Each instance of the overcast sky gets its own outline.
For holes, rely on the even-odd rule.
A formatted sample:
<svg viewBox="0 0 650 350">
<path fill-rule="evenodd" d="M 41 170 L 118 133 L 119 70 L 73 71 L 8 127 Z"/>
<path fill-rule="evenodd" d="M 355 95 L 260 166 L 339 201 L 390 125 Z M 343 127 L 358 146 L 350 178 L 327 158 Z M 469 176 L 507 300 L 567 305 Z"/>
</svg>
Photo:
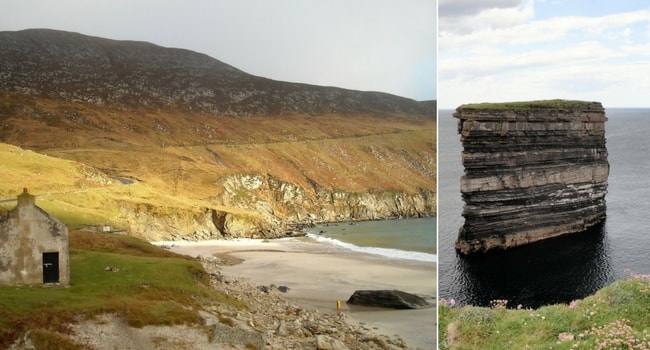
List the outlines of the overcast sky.
<svg viewBox="0 0 650 350">
<path fill-rule="evenodd" d="M 140 0 L 2 0 L 0 8 L 0 30 L 18 30 L 30 28 L 50 28 L 115 39 L 148 41 L 162 46 L 183 48 L 204 53 L 252 74 L 278 80 L 333 86 L 362 90 L 382 91 L 418 100 L 428 100 L 436 98 L 436 36 L 437 18 L 435 0 Z"/>
<path fill-rule="evenodd" d="M 439 0 L 438 103 L 441 108 L 454 108 L 463 103 L 517 101 L 556 98 L 600 101 L 607 107 L 650 107 L 650 3 L 646 0 L 582 0 Z"/>
</svg>

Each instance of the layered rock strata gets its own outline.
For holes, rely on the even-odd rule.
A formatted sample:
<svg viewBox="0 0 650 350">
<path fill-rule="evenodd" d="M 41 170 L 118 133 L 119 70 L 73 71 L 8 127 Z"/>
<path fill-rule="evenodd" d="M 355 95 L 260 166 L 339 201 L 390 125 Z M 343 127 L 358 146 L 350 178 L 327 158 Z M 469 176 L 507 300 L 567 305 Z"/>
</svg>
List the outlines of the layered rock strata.
<svg viewBox="0 0 650 350">
<path fill-rule="evenodd" d="M 583 231 L 603 221 L 606 216 L 606 196 L 609 170 L 605 134 L 606 115 L 603 106 L 597 102 L 550 100 L 542 101 L 490 104 L 473 104 L 459 106 L 453 116 L 459 120 L 458 128 L 463 146 L 462 159 L 465 171 L 461 181 L 461 194 L 465 203 L 462 215 L 465 219 L 456 242 L 456 249 L 463 254 L 509 248 L 566 234 Z"/>
</svg>

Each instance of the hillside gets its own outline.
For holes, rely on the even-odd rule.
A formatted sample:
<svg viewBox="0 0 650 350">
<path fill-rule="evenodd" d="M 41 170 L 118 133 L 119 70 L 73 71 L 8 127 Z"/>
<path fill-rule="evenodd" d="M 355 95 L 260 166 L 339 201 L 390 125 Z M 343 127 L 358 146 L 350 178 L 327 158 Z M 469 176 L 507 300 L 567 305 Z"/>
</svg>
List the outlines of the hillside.
<svg viewBox="0 0 650 350">
<path fill-rule="evenodd" d="M 15 32 L 0 32 L 0 57 L 2 57 L 0 86 L 7 90 L 75 102 L 85 102 L 97 105 L 113 105 L 138 108 L 145 107 L 171 109 L 194 113 L 206 113 L 222 115 L 272 115 L 292 113 L 319 115 L 330 113 L 383 113 L 434 114 L 433 106 L 382 93 L 354 91 L 337 88 L 275 81 L 251 75 L 203 54 L 181 49 L 165 48 L 145 42 L 119 41 L 87 36 L 75 33 L 42 29 L 33 29 Z"/>
<path fill-rule="evenodd" d="M 0 198 L 11 198 L 27 187 L 55 211 L 68 210 L 67 221 L 76 225 L 106 223 L 129 229 L 133 234 L 153 239 L 186 237 L 269 236 L 284 235 L 287 225 L 317 221 L 358 220 L 402 216 L 426 216 L 435 214 L 436 153 L 435 101 L 420 102 L 387 94 L 275 81 L 253 76 L 205 55 L 185 50 L 164 48 L 148 43 L 111 40 L 52 30 L 29 30 L 17 32 L 0 32 L 0 143 L 0 158 L 8 171 L 0 172 Z M 24 158 L 16 154 L 42 154 L 43 158 Z"/>
<path fill-rule="evenodd" d="M 575 300 L 568 304 L 559 304 L 543 306 L 537 309 L 524 309 L 520 306 L 509 305 L 507 300 L 493 300 L 490 308 L 467 305 L 463 306 L 455 305 L 453 301 L 441 300 L 438 308 L 440 349 L 599 349 L 650 349 L 649 328 L 650 318 L 647 312 L 650 302 L 648 292 L 650 288 L 650 276 L 631 273 L 628 279 L 617 281 L 582 300 Z"/>
<path fill-rule="evenodd" d="M 100 235 L 72 230 L 70 234 L 71 276 L 72 283 L 67 288 L 27 286 L 0 286 L 0 305 L 4 313 L 0 321 L 0 348 L 5 349 L 221 349 L 292 349 L 313 348 L 324 340 L 335 339 L 351 349 L 385 349 L 387 343 L 401 349 L 405 348 L 404 341 L 397 336 L 383 336 L 340 315 L 304 309 L 287 301 L 277 288 L 253 284 L 221 271 L 222 260 L 215 258 L 191 259 L 132 237 L 117 235 Z M 278 324 L 286 324 L 289 331 L 277 332 Z"/>
</svg>

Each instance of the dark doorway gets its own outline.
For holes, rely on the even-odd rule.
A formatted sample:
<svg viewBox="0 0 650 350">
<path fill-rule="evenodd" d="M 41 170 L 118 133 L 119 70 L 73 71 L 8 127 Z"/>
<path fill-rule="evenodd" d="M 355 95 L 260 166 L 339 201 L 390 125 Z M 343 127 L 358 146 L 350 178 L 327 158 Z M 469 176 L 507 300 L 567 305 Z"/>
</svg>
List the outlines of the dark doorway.
<svg viewBox="0 0 650 350">
<path fill-rule="evenodd" d="M 49 253 L 43 253 L 43 283 L 59 283 L 59 252 L 51 252 Z"/>
</svg>

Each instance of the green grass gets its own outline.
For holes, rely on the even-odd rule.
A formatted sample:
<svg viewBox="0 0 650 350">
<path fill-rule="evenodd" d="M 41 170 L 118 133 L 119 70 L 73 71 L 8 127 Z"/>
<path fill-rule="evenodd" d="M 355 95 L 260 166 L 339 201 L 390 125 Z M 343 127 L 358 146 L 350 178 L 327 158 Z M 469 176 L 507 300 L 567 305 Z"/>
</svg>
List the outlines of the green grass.
<svg viewBox="0 0 650 350">
<path fill-rule="evenodd" d="M 467 306 L 459 307 L 451 307 L 449 303 L 443 300 L 439 308 L 439 339 L 440 349 L 627 349 L 650 349 L 650 280 L 647 276 L 633 275 L 627 280 L 618 281 L 583 300 L 566 304 L 545 306 L 535 310 L 507 309 L 501 305 L 492 308 Z M 562 333 L 573 335 L 573 340 L 560 341 L 558 336 Z"/>
<path fill-rule="evenodd" d="M 247 307 L 244 303 L 219 292 L 209 286 L 209 277 L 198 262 L 183 257 L 131 237 L 71 232 L 71 283 L 69 287 L 51 288 L 40 286 L 0 286 L 0 307 L 3 311 L 0 321 L 0 348 L 4 348 L 26 331 L 32 329 L 42 330 L 42 334 L 56 333 L 65 334 L 67 330 L 65 325 L 71 322 L 79 315 L 91 316 L 103 313 L 115 313 L 124 317 L 130 326 L 190 324 L 199 322 L 197 312 L 204 303 L 222 304 L 227 303 L 239 308 Z M 105 271 L 106 267 L 116 267 L 118 272 Z"/>
<path fill-rule="evenodd" d="M 587 101 L 554 99 L 549 100 L 523 101 L 514 102 L 492 103 L 484 103 L 464 104 L 458 107 L 457 110 L 467 110 L 472 109 L 483 110 L 487 109 L 500 110 L 532 110 L 537 109 L 560 108 L 586 108 L 594 102 Z"/>
</svg>

